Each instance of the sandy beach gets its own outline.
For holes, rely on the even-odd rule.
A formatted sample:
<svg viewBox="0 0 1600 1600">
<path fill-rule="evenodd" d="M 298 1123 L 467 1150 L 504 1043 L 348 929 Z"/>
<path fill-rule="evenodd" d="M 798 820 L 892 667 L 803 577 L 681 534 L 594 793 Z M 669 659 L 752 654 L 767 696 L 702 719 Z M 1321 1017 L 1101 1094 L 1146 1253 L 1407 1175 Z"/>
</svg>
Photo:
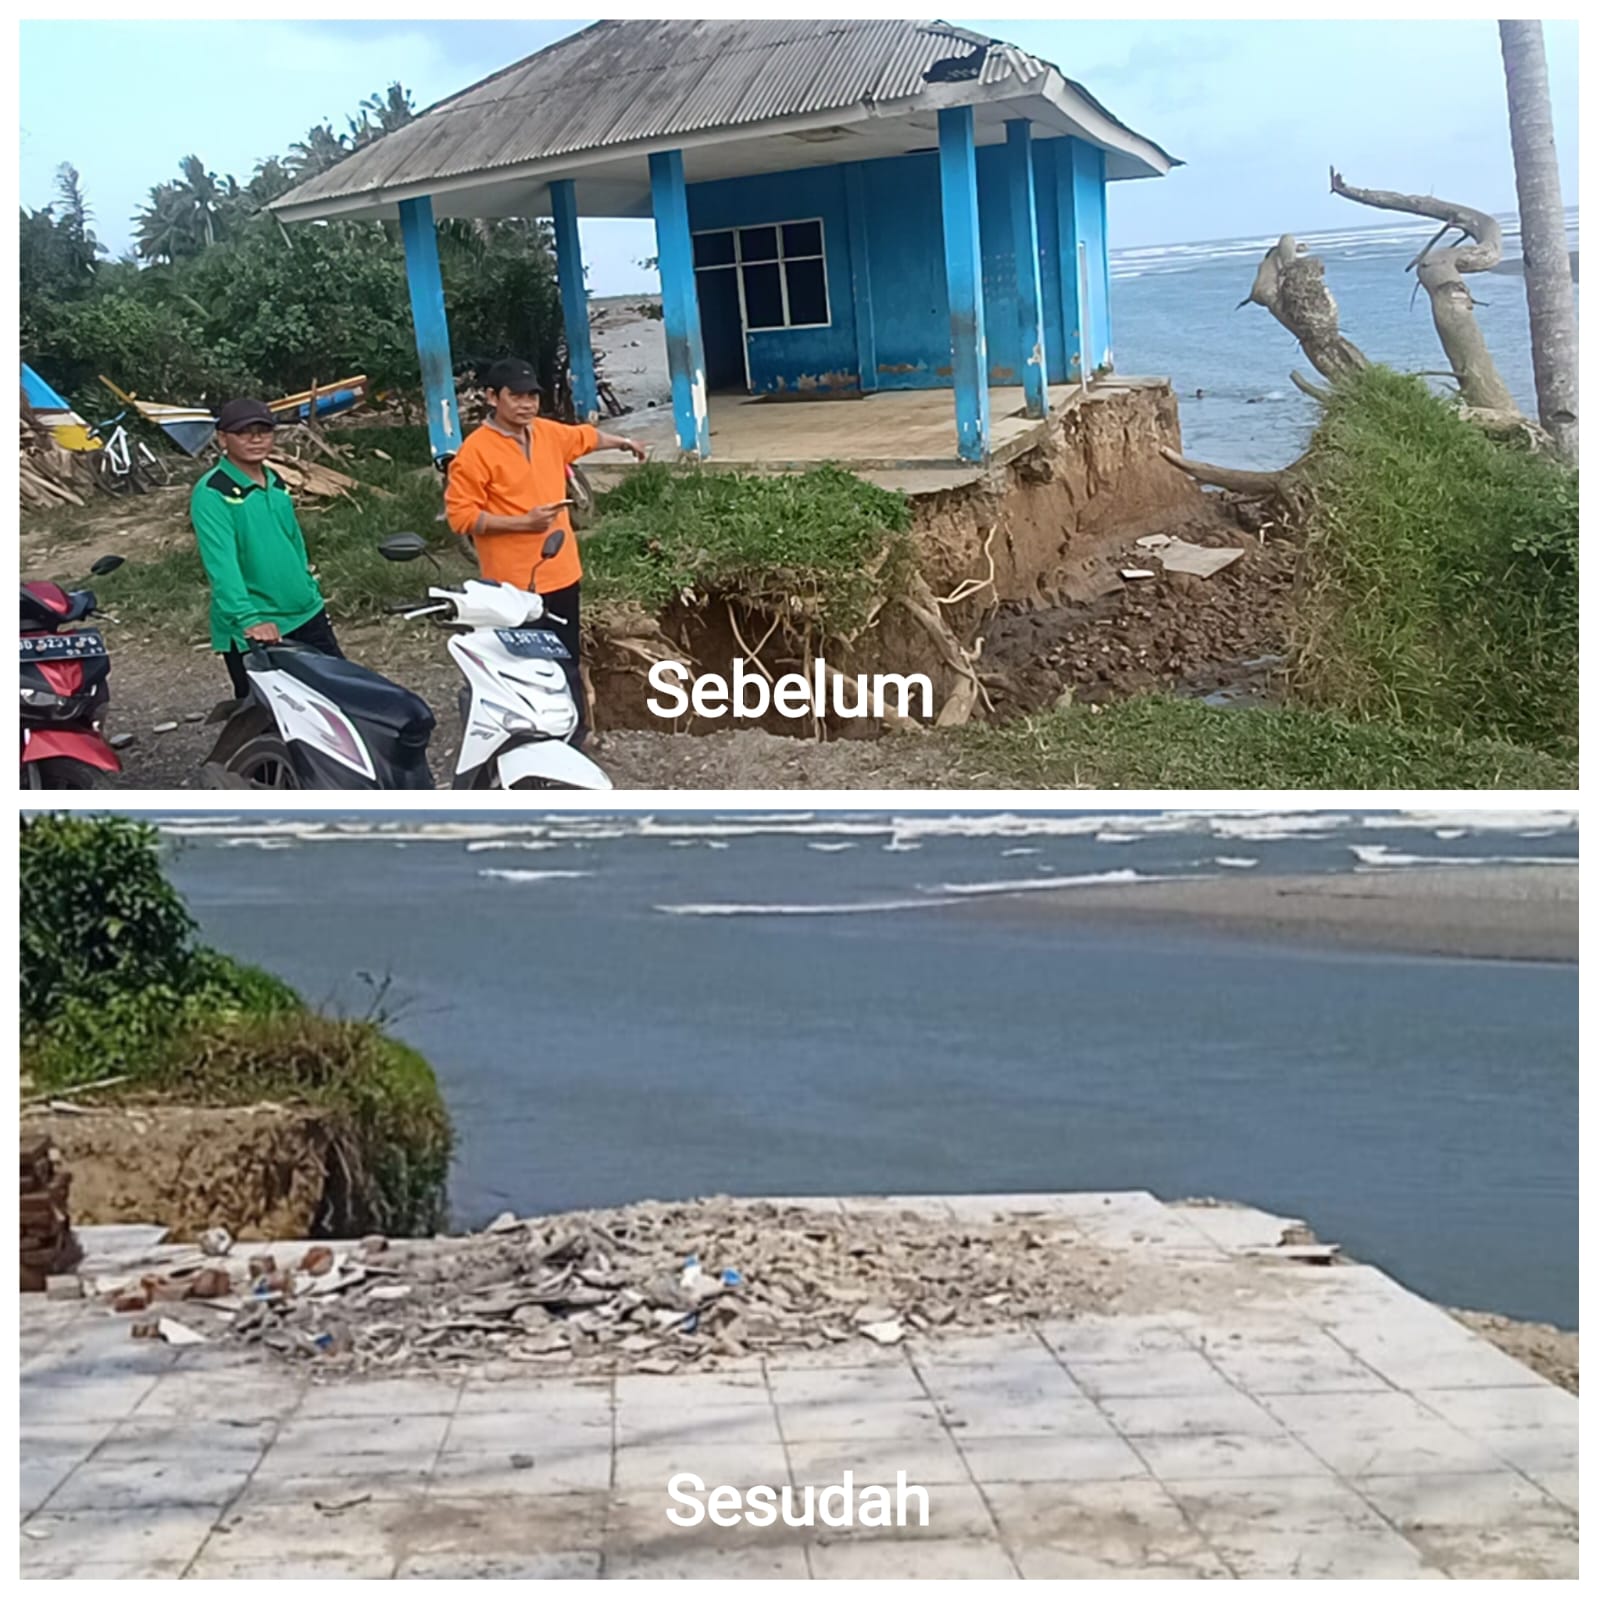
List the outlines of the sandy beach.
<svg viewBox="0 0 1600 1600">
<path fill-rule="evenodd" d="M 1578 871 L 1568 866 L 1471 867 L 1297 877 L 1227 877 L 1175 882 L 1081 888 L 1012 902 L 1038 913 L 1107 921 L 1188 927 L 1248 938 L 1289 938 L 1319 944 L 1466 958 L 1576 962 L 1578 953 Z"/>
</svg>

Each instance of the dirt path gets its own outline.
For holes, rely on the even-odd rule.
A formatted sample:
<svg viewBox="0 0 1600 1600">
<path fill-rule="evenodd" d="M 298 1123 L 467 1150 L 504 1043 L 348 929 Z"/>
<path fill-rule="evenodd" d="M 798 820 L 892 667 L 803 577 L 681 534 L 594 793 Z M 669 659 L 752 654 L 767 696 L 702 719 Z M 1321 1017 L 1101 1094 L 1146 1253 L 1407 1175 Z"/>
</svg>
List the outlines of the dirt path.
<svg viewBox="0 0 1600 1600">
<path fill-rule="evenodd" d="M 1125 548 L 1101 553 L 1109 584 L 1096 598 L 1035 609 L 1013 604 L 983 621 L 984 646 L 978 665 L 996 718 L 1005 721 L 1070 698 L 1080 703 L 1110 701 L 1162 688 L 1236 704 L 1269 697 L 1286 645 L 1295 548 L 1258 539 L 1209 515 L 1181 532 L 1196 543 L 1239 547 L 1240 558 L 1209 580 L 1168 573 L 1130 538 Z M 958 741 L 936 732 L 827 742 L 745 729 L 688 735 L 629 728 L 602 732 L 591 750 L 618 789 L 923 789 L 995 786 Z M 229 694 L 226 674 L 199 630 L 110 617 L 102 623 L 113 657 L 109 733 L 127 735 L 120 789 L 193 788 L 218 731 L 205 720 Z M 70 513 L 25 517 L 20 538 L 22 572 L 77 580 L 97 555 L 113 552 L 144 563 L 187 545 L 186 490 L 180 488 Z M 459 741 L 458 674 L 446 652 L 444 633 L 411 625 L 340 621 L 337 595 L 331 606 L 347 654 L 423 695 L 439 719 L 431 756 L 436 779 L 447 787 Z M 619 395 L 640 404 L 650 397 L 661 327 L 620 304 L 610 314 L 605 338 L 616 357 Z M 1154 569 L 1155 576 L 1123 584 L 1116 574 L 1124 566 Z"/>
</svg>

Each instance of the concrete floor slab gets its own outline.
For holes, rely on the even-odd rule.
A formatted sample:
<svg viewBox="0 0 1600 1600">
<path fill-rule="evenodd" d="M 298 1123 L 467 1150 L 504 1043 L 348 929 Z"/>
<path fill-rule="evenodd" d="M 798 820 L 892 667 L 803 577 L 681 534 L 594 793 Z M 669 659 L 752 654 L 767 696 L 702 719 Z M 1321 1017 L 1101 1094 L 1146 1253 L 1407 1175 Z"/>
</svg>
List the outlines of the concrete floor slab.
<svg viewBox="0 0 1600 1600">
<path fill-rule="evenodd" d="M 961 1437 L 959 1446 L 974 1480 L 986 1486 L 1009 1483 L 1088 1482 L 1150 1477 L 1150 1472 L 1140 1453 L 1109 1429 L 1096 1435 L 1026 1434 L 991 1437 Z"/>
<path fill-rule="evenodd" d="M 1227 1395 L 1237 1392 L 1216 1366 L 1204 1356 L 1194 1350 L 1168 1350 L 1133 1358 L 1110 1360 L 1067 1360 L 1067 1369 L 1090 1398 Z"/>
<path fill-rule="evenodd" d="M 837 1401 L 818 1400 L 780 1407 L 779 1414 L 783 1437 L 788 1440 L 845 1441 L 859 1439 L 920 1441 L 936 1441 L 946 1436 L 938 1411 L 929 1401 L 876 1401 L 847 1398 Z"/>
<path fill-rule="evenodd" d="M 246 1349 L 131 1346 L 126 1325 L 95 1303 L 23 1299 L 21 1564 L 25 1575 L 103 1577 L 1055 1577 L 1573 1577 L 1577 1570 L 1577 1402 L 1373 1268 L 1253 1266 L 1245 1293 L 1234 1270 L 1282 1218 L 1115 1195 L 929 1197 L 951 1216 L 1040 1215 L 1171 1268 L 1172 1304 L 874 1346 L 863 1340 L 669 1376 L 577 1377 L 503 1361 L 438 1377 L 307 1379 Z M 892 1483 L 900 1470 L 929 1491 L 930 1525 L 906 1528 L 676 1527 L 667 1520 L 666 1480 L 687 1470 L 712 1487 Z"/>
<path fill-rule="evenodd" d="M 897 1472 L 904 1471 L 909 1483 L 926 1484 L 970 1483 L 973 1477 L 963 1456 L 968 1441 L 963 1440 L 960 1449 L 950 1435 L 912 1439 L 790 1440 L 786 1448 L 794 1483 L 821 1485 L 844 1482 L 843 1473 L 848 1470 L 859 1484 L 894 1484 Z"/>
<path fill-rule="evenodd" d="M 965 1579 L 1015 1579 L 1020 1575 L 1006 1552 L 990 1539 L 887 1540 L 881 1538 L 848 1540 L 810 1548 L 810 1570 L 813 1577 L 824 1580 Z"/>
<path fill-rule="evenodd" d="M 792 1481 L 789 1458 L 781 1441 L 720 1444 L 714 1448 L 694 1451 L 692 1466 L 685 1466 L 686 1452 L 676 1442 L 663 1445 L 623 1445 L 614 1452 L 614 1486 L 623 1491 L 662 1491 L 675 1474 L 689 1470 L 707 1487 L 726 1484 L 741 1488 L 764 1485 L 779 1487 Z"/>
<path fill-rule="evenodd" d="M 1119 1480 L 1111 1482 L 997 1484 L 987 1491 L 1001 1533 L 1025 1578 L 1226 1577 L 1229 1570 L 1190 1524 L 1172 1497 L 1155 1480 Z"/>
</svg>

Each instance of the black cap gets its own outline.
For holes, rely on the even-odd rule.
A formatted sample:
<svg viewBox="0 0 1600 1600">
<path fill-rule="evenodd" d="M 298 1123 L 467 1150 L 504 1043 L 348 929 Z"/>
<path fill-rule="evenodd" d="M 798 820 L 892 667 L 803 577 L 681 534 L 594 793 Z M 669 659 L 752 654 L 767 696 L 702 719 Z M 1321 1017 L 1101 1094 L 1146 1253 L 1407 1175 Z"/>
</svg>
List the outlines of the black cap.
<svg viewBox="0 0 1600 1600">
<path fill-rule="evenodd" d="M 263 425 L 273 428 L 277 427 L 277 418 L 265 403 L 257 399 L 241 398 L 226 402 L 217 414 L 216 428 L 218 432 L 227 433 L 240 432 L 250 427 Z"/>
<path fill-rule="evenodd" d="M 491 364 L 483 381 L 485 389 L 497 391 L 506 390 L 520 394 L 543 394 L 533 367 L 527 362 L 518 358 L 503 358 Z"/>
</svg>

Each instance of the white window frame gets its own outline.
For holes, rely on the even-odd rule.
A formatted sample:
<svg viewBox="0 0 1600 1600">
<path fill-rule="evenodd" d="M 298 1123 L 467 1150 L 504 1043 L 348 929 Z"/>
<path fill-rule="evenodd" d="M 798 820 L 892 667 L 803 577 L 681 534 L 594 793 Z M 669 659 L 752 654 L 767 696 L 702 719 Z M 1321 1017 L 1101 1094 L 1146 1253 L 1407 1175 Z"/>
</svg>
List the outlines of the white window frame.
<svg viewBox="0 0 1600 1600">
<path fill-rule="evenodd" d="M 828 279 L 825 219 L 816 216 L 783 219 L 775 222 L 754 222 L 693 231 L 695 237 L 731 233 L 735 258 L 728 262 L 693 267 L 695 273 L 731 270 L 736 272 L 742 334 L 746 347 L 747 387 L 748 383 L 748 340 L 752 333 L 775 333 L 832 327 L 831 291 Z M 790 320 L 787 262 L 812 261 L 822 262 L 825 319 L 817 322 L 795 323 Z M 751 328 L 746 300 L 744 269 L 746 265 L 777 265 L 784 320 L 781 324 Z M 771 257 L 764 256 L 747 263 L 742 253 L 742 232 L 767 227 L 774 229 L 777 254 Z M 792 255 L 785 254 L 783 228 L 814 223 L 820 232 L 818 251 Z"/>
</svg>

